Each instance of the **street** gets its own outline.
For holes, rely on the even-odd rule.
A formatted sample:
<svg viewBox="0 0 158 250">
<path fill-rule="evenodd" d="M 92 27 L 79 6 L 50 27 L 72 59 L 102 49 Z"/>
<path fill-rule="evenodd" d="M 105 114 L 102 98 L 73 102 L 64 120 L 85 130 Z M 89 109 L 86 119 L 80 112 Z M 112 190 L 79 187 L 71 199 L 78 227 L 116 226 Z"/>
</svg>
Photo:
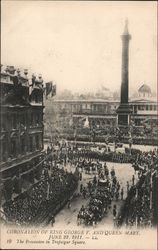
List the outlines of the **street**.
<svg viewBox="0 0 158 250">
<path fill-rule="evenodd" d="M 64 226 L 68 226 L 72 227 L 77 225 L 77 216 L 80 209 L 82 205 L 86 206 L 89 202 L 89 198 L 84 199 L 81 195 L 79 197 L 75 197 L 71 202 L 71 206 L 69 209 L 67 205 L 57 214 L 55 218 L 55 222 L 54 226 L 57 227 Z M 134 175 L 134 170 L 131 165 L 132 164 L 127 164 L 115 163 L 107 162 L 107 165 L 110 173 L 111 170 L 113 166 L 115 170 L 115 174 L 120 183 L 122 189 L 123 186 L 124 192 L 124 198 L 126 198 L 127 192 L 127 187 L 126 185 L 128 180 L 130 187 L 132 184 L 132 175 Z M 113 218 L 112 209 L 114 204 L 116 204 L 118 213 L 123 201 L 119 199 L 118 201 L 112 200 L 112 205 L 110 210 L 108 210 L 107 216 L 102 219 L 98 224 L 97 227 L 102 226 L 106 224 L 108 226 L 113 226 Z M 82 174 L 82 181 L 79 181 L 78 189 L 75 193 L 79 193 L 81 182 L 85 188 L 87 182 L 92 180 L 94 176 L 94 174 L 86 174 L 84 171 Z M 68 171 L 74 171 L 74 167 L 72 166 L 68 166 L 66 167 Z M 77 227 L 86 227 L 82 224 Z M 135 178 L 137 178 L 136 175 Z"/>
</svg>

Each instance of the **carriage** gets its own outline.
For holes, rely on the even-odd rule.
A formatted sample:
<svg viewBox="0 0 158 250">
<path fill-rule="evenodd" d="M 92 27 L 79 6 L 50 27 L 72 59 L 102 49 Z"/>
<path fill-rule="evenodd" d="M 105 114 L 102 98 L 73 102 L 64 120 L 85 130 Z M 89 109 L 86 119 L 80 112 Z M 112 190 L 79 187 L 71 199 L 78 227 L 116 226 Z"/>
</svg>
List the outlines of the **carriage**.
<svg viewBox="0 0 158 250">
<path fill-rule="evenodd" d="M 81 208 L 80 212 L 79 210 L 78 219 L 79 223 L 83 223 L 86 225 L 91 225 L 95 224 L 102 219 L 105 215 L 107 211 L 109 204 L 111 204 L 111 199 L 107 180 L 100 179 L 98 182 L 97 190 L 92 195 L 89 203 L 88 206 L 84 209 Z"/>
</svg>

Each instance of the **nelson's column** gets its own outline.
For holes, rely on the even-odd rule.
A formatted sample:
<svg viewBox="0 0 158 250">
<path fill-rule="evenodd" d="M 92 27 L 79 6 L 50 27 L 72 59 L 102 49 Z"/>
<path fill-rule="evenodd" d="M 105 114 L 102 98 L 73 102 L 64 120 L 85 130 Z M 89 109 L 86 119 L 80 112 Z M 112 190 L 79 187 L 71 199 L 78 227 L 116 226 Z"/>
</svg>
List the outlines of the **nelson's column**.
<svg viewBox="0 0 158 250">
<path fill-rule="evenodd" d="M 122 74 L 121 91 L 120 104 L 117 110 L 117 116 L 118 126 L 128 126 L 130 122 L 130 116 L 131 110 L 128 103 L 128 70 L 129 52 L 129 41 L 131 38 L 131 36 L 128 31 L 128 22 L 126 19 L 124 31 L 121 37 L 122 39 Z"/>
</svg>

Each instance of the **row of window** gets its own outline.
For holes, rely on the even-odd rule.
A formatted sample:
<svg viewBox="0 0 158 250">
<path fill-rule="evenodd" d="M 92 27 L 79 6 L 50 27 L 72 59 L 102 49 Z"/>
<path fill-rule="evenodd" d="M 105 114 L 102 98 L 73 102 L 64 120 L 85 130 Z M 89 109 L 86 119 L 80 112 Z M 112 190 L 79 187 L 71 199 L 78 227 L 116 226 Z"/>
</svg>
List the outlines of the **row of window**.
<svg viewBox="0 0 158 250">
<path fill-rule="evenodd" d="M 74 105 L 70 104 L 69 105 L 67 104 L 63 104 L 65 105 L 60 104 L 56 104 L 55 106 L 60 109 L 64 109 L 63 108 L 72 110 L 75 109 L 94 109 L 98 108 L 107 109 L 105 108 L 109 105 L 105 104 L 88 104 L 84 103 L 86 104 L 72 104 Z"/>
<path fill-rule="evenodd" d="M 157 105 L 140 105 L 136 106 L 133 106 L 139 110 L 153 111 L 156 111 L 157 109 Z"/>
<path fill-rule="evenodd" d="M 62 109 L 63 108 L 68 110 L 72 112 L 74 111 L 75 112 L 79 111 L 81 112 L 85 110 L 86 109 L 90 109 L 92 111 L 105 111 L 109 110 L 109 112 L 117 109 L 118 105 L 100 104 L 69 104 L 56 104 L 56 108 L 58 109 Z M 157 105 L 148 105 L 142 104 L 144 105 L 130 105 L 134 107 L 134 110 L 138 109 L 139 110 L 151 110 L 156 111 L 157 109 Z"/>
<path fill-rule="evenodd" d="M 106 106 L 94 104 L 91 108 L 92 111 L 106 111 L 108 107 L 109 111 L 116 110 L 117 108 L 117 106 L 115 105 Z M 134 109 L 142 110 L 146 110 L 155 111 L 157 110 L 157 105 L 134 105 Z M 74 105 L 74 109 L 77 110 L 78 110 L 82 111 L 81 107 L 78 105 Z M 88 109 L 88 107 L 86 104 L 84 107 Z M 84 111 L 84 108 L 83 109 Z"/>
<path fill-rule="evenodd" d="M 14 129 L 18 129 L 20 124 L 20 126 L 27 126 L 27 116 L 24 114 L 18 115 L 17 117 L 17 114 L 11 114 L 10 117 L 11 128 Z M 40 113 L 31 113 L 30 117 L 29 118 L 29 126 L 33 126 L 41 124 L 42 120 L 42 114 Z M 2 117 L 2 130 L 5 130 L 6 128 L 7 122 L 8 122 L 5 117 Z"/>
<path fill-rule="evenodd" d="M 27 152 L 34 152 L 34 151 L 42 149 L 42 136 L 38 134 L 38 135 L 33 136 L 29 136 L 28 144 L 27 142 L 27 138 L 25 137 L 21 137 L 20 140 L 20 147 L 18 140 L 16 138 L 12 138 L 9 143 L 10 147 L 6 146 L 8 145 L 6 141 L 5 140 L 2 144 L 2 148 L 1 152 L 2 154 L 2 158 L 3 160 L 7 160 L 7 154 L 10 157 L 14 157 L 18 154 L 25 154 Z"/>
</svg>

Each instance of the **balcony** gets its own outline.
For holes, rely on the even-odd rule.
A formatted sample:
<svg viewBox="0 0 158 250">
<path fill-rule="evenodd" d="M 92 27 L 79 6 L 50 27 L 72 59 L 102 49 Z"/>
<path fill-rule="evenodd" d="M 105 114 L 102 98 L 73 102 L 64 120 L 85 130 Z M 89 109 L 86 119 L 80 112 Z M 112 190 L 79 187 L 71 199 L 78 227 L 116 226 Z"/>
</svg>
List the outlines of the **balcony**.
<svg viewBox="0 0 158 250">
<path fill-rule="evenodd" d="M 29 161 L 35 157 L 40 156 L 42 152 L 40 151 L 42 150 L 38 150 L 34 152 L 28 152 L 24 155 L 15 156 L 17 157 L 15 158 L 8 158 L 7 162 L 3 162 L 1 163 L 1 167 L 0 172 L 1 172 L 8 169 L 16 166 L 20 164 L 22 164 L 28 161 Z"/>
</svg>

